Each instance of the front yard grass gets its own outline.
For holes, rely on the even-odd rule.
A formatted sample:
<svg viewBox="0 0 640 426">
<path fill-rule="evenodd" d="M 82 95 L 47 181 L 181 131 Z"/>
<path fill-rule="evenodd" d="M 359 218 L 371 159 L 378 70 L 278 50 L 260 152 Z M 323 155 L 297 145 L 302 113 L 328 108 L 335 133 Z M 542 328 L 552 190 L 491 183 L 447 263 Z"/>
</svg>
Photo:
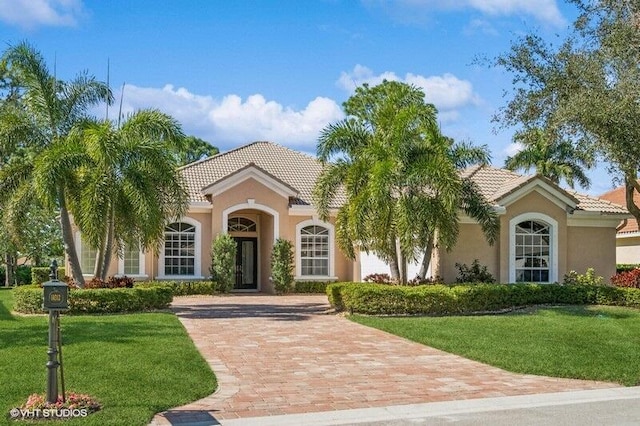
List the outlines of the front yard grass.
<svg viewBox="0 0 640 426">
<path fill-rule="evenodd" d="M 377 328 L 438 349 L 514 372 L 559 377 L 615 382 L 628 386 L 640 385 L 640 311 L 628 308 L 593 306 L 560 306 L 531 308 L 518 312 L 500 315 L 436 317 L 372 317 L 356 315 L 349 316 L 355 322 Z"/>
<path fill-rule="evenodd" d="M 65 421 L 64 425 L 147 425 L 155 413 L 199 399 L 212 393 L 216 387 L 215 376 L 197 350 L 179 321 L 173 314 L 169 312 L 95 316 L 61 316 L 63 356 L 66 390 L 89 394 L 102 403 L 104 409 L 87 417 Z M 46 392 L 46 373 L 48 324 L 47 316 L 12 316 L 11 309 L 13 301 L 11 290 L 1 289 L 0 294 L 0 396 L 0 424 L 20 424 L 9 420 L 9 410 L 22 405 L 30 394 Z"/>
</svg>

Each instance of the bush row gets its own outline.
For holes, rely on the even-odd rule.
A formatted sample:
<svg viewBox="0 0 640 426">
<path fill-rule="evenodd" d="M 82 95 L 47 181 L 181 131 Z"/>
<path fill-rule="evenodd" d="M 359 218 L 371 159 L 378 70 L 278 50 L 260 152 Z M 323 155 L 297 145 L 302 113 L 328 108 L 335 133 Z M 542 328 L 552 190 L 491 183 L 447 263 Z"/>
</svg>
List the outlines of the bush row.
<svg viewBox="0 0 640 426">
<path fill-rule="evenodd" d="M 292 292 L 295 293 L 326 293 L 326 289 L 330 282 L 312 281 L 295 281 L 294 286 Z"/>
<path fill-rule="evenodd" d="M 145 288 L 136 288 L 100 289 L 69 289 L 69 309 L 64 313 L 71 314 L 99 314 L 146 311 L 167 308 L 173 300 L 172 290 L 163 287 Z M 17 312 L 26 313 L 45 313 L 42 308 L 43 298 L 43 289 L 37 285 L 17 287 L 13 290 L 14 302 L 14 308 Z"/>
<path fill-rule="evenodd" d="M 145 281 L 141 282 L 136 282 L 133 287 L 140 288 L 165 288 L 170 290 L 174 296 L 199 295 L 209 295 L 222 293 L 222 288 L 217 282 L 209 281 L 194 281 L 190 282 L 174 281 Z"/>
<path fill-rule="evenodd" d="M 432 285 L 411 287 L 361 283 L 337 283 L 327 286 L 327 294 L 331 305 L 338 311 L 375 315 L 447 315 L 497 311 L 517 307 L 540 304 L 592 304 L 626 306 L 640 308 L 640 289 L 605 286 L 594 286 L 576 285 L 566 286 L 555 284 L 490 284 Z"/>
<path fill-rule="evenodd" d="M 640 268 L 640 264 L 617 264 L 616 267 L 616 271 L 617 273 L 630 271 L 634 269 Z"/>
</svg>

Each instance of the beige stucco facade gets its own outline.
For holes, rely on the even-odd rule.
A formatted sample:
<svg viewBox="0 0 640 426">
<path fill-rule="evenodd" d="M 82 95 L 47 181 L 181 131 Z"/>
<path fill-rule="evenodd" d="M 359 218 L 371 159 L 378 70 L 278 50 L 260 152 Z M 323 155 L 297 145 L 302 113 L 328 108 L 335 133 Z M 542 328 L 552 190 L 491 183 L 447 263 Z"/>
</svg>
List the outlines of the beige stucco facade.
<svg viewBox="0 0 640 426">
<path fill-rule="evenodd" d="M 534 189 L 506 206 L 500 213 L 500 232 L 497 242 L 492 246 L 488 244 L 480 226 L 474 223 L 462 223 L 457 244 L 451 251 L 439 250 L 440 262 L 440 276 L 447 282 L 454 282 L 458 274 L 455 262 L 470 265 L 476 258 L 499 282 L 508 283 L 515 281 L 515 243 L 514 239 L 515 225 L 524 220 L 533 220 L 551 226 L 549 254 L 550 282 L 561 282 L 565 274 L 573 270 L 582 274 L 589 268 L 593 268 L 596 274 L 604 277 L 606 281 L 615 273 L 616 257 L 616 229 L 619 219 L 615 216 L 608 218 L 602 215 L 584 214 L 565 207 L 562 202 L 546 191 Z"/>
</svg>

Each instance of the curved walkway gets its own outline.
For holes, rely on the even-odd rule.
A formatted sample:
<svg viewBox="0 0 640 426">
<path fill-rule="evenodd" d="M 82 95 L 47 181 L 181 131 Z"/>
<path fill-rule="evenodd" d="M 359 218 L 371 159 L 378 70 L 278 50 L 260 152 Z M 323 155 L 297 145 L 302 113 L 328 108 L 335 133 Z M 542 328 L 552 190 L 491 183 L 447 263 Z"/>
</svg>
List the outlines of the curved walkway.
<svg viewBox="0 0 640 426">
<path fill-rule="evenodd" d="M 172 307 L 200 351 L 211 366 L 218 380 L 218 390 L 212 395 L 196 402 L 157 415 L 151 425 L 218 424 L 216 420 L 421 403 L 618 387 L 617 384 L 516 374 L 450 354 L 354 323 L 340 316 L 327 314 L 328 306 L 326 296 L 258 296 L 217 297 L 201 296 L 175 298 Z"/>
</svg>

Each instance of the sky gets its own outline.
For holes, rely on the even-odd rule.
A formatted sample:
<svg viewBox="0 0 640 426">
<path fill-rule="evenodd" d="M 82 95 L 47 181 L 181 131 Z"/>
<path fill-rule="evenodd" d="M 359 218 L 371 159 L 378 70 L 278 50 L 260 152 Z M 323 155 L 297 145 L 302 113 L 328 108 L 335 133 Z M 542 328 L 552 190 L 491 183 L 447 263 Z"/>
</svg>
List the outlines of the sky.
<svg viewBox="0 0 640 426">
<path fill-rule="evenodd" d="M 494 166 L 502 167 L 507 156 L 517 152 L 518 146 L 511 143 L 515 128 L 503 129 L 491 119 L 510 97 L 512 75 L 482 64 L 482 58 L 493 58 L 509 49 L 511 43 L 526 32 L 535 32 L 550 41 L 564 37 L 577 11 L 560 0 L 180 0 L 0 0 L 0 42 L 4 47 L 26 40 L 39 50 L 59 78 L 68 80 L 84 70 L 111 85 L 117 102 L 108 109 L 109 118 L 115 118 L 121 101 L 123 114 L 146 108 L 156 108 L 177 118 L 186 134 L 200 137 L 224 151 L 257 140 L 267 140 L 314 155 L 319 132 L 330 123 L 343 119 L 342 104 L 363 83 L 374 85 L 385 79 L 403 81 L 419 87 L 425 92 L 425 101 L 435 104 L 443 133 L 457 140 L 489 146 Z M 591 173 L 592 188 L 581 191 L 598 195 L 614 187 L 603 166 Z M 94 112 L 104 118 L 108 111 L 103 105 Z"/>
</svg>

